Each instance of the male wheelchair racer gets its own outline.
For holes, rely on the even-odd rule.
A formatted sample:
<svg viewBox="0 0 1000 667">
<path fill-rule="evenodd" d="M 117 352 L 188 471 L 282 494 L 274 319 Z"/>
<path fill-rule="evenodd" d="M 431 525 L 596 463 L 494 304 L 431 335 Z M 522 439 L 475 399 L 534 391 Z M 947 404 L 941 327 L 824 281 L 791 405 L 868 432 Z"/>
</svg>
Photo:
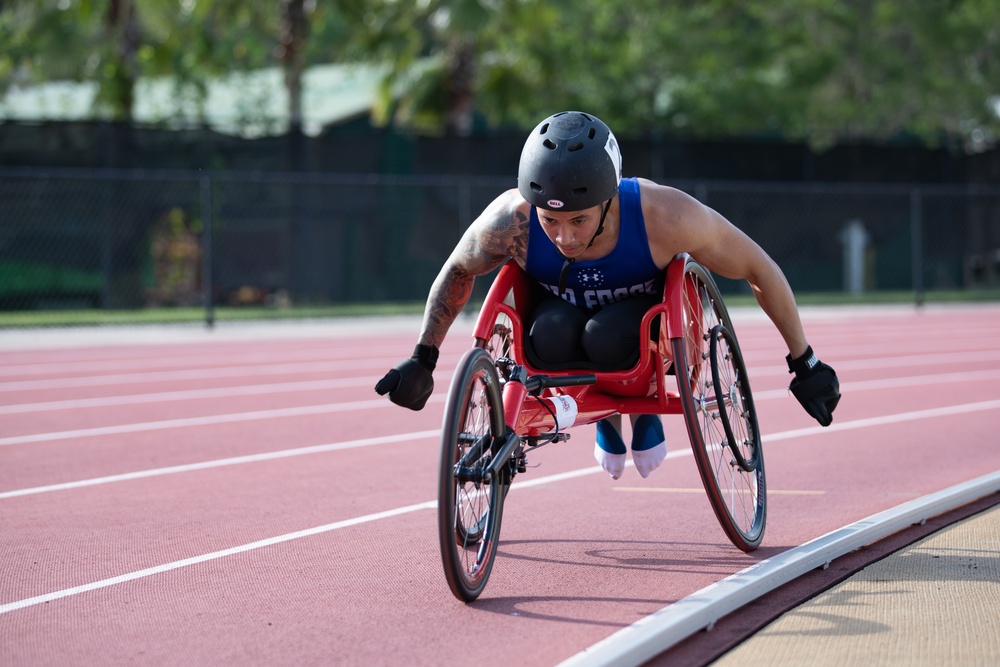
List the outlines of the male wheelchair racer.
<svg viewBox="0 0 1000 667">
<path fill-rule="evenodd" d="M 474 346 L 464 354 L 453 375 L 443 419 L 439 476 L 438 523 L 442 561 L 449 586 L 458 599 L 473 601 L 485 589 L 496 554 L 505 497 L 516 474 L 526 471 L 526 455 L 541 445 L 568 439 L 567 428 L 595 423 L 614 414 L 683 414 L 694 456 L 708 497 L 723 530 L 735 546 L 747 552 L 757 548 L 763 538 L 766 516 L 766 486 L 760 435 L 749 381 L 732 322 L 710 272 L 686 254 L 679 254 L 667 265 L 663 299 L 644 314 L 641 332 L 658 331 L 655 338 L 644 336 L 636 365 L 624 370 L 573 368 L 547 371 L 532 362 L 524 325 L 538 298 L 533 283 L 515 262 L 506 262 L 499 272 L 483 304 L 474 331 Z"/>
</svg>

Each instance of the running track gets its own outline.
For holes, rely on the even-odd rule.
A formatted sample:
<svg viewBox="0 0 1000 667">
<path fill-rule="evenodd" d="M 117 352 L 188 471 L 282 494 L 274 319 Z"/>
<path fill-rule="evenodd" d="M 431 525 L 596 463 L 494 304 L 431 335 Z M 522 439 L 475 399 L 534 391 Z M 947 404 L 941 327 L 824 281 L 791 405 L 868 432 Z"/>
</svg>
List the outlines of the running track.
<svg viewBox="0 0 1000 667">
<path fill-rule="evenodd" d="M 572 440 L 538 451 L 508 497 L 497 563 L 484 595 L 473 605 L 460 604 L 448 591 L 440 565 L 436 533 L 437 430 L 452 368 L 469 344 L 470 321 L 457 324 L 442 351 L 436 394 L 420 414 L 399 408 L 372 393 L 374 381 L 413 348 L 416 319 L 268 328 L 222 327 L 218 331 L 176 330 L 0 334 L 0 665 L 92 664 L 443 665 L 475 662 L 551 666 L 695 591 L 761 560 L 903 502 L 1000 469 L 996 424 L 1000 414 L 1000 306 L 803 310 L 809 339 L 819 355 L 838 370 L 844 395 L 832 428 L 819 429 L 788 394 L 781 340 L 757 310 L 734 311 L 764 434 L 769 495 L 768 529 L 759 551 L 745 555 L 727 543 L 702 491 L 679 416 L 665 422 L 673 455 L 646 481 L 630 469 L 615 483 L 593 465 L 593 427 L 574 428 Z"/>
</svg>

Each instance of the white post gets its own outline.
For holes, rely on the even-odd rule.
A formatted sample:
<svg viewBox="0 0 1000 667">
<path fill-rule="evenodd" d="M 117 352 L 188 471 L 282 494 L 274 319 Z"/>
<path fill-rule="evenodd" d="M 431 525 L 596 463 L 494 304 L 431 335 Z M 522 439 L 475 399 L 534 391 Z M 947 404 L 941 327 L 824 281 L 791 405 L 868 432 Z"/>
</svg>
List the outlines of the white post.
<svg viewBox="0 0 1000 667">
<path fill-rule="evenodd" d="M 865 290 L 866 250 L 869 243 L 870 237 L 862 221 L 857 219 L 848 220 L 840 235 L 840 240 L 844 247 L 843 258 L 844 290 L 852 294 L 860 294 Z"/>
</svg>

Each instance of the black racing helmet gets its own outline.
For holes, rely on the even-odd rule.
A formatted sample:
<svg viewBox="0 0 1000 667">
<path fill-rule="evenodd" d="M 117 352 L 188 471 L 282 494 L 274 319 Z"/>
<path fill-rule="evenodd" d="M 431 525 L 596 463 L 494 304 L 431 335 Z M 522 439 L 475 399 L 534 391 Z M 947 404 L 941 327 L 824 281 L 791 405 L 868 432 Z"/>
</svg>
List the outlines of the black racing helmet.
<svg viewBox="0 0 1000 667">
<path fill-rule="evenodd" d="M 551 210 L 574 211 L 590 208 L 609 200 L 617 193 L 621 177 L 621 153 L 616 139 L 608 126 L 593 115 L 576 111 L 564 111 L 546 118 L 529 135 L 521 153 L 518 177 L 518 189 L 523 198 L 536 207 Z"/>
</svg>

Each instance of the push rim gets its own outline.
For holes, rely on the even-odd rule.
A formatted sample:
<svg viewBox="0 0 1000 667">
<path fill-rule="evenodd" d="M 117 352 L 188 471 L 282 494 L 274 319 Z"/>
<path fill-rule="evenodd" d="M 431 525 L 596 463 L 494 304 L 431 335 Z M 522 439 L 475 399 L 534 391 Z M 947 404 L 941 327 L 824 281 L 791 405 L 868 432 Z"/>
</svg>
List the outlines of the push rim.
<svg viewBox="0 0 1000 667">
<path fill-rule="evenodd" d="M 731 321 L 713 280 L 707 270 L 694 262 L 689 262 L 685 268 L 683 293 L 686 337 L 673 340 L 678 386 L 694 456 L 708 497 L 721 526 L 733 544 L 744 551 L 750 551 L 758 547 L 762 539 L 766 520 L 766 489 L 763 458 L 752 395 Z M 740 434 L 745 462 L 752 463 L 745 470 L 734 456 L 720 414 L 723 410 L 730 423 L 730 431 Z M 729 335 L 712 345 L 713 333 L 720 334 L 724 331 Z M 718 387 L 713 376 L 713 365 L 720 378 Z M 738 412 L 731 409 L 733 401 L 740 405 Z M 712 349 L 721 356 L 712 360 Z"/>
</svg>

